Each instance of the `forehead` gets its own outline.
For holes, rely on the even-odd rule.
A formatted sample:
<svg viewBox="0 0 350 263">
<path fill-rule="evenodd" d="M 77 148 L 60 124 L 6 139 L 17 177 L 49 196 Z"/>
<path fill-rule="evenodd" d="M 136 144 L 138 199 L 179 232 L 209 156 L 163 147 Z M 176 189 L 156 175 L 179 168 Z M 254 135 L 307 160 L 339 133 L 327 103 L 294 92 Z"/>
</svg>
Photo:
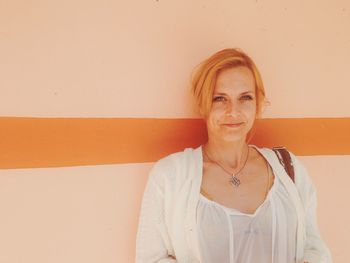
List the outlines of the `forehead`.
<svg viewBox="0 0 350 263">
<path fill-rule="evenodd" d="M 247 91 L 255 92 L 255 80 L 253 74 L 249 68 L 242 66 L 226 69 L 219 73 L 216 83 L 214 91 L 217 92 L 249 92 Z"/>
</svg>

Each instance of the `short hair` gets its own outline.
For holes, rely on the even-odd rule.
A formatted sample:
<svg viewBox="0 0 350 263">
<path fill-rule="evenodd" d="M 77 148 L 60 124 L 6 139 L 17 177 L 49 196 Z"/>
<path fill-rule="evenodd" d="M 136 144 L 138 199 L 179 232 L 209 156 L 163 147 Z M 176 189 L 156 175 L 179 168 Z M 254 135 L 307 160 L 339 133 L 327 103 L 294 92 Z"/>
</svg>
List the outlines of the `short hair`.
<svg viewBox="0 0 350 263">
<path fill-rule="evenodd" d="M 212 107 L 212 99 L 218 75 L 224 70 L 227 69 L 242 66 L 246 67 L 251 70 L 255 80 L 255 92 L 257 109 L 256 113 L 259 117 L 262 111 L 263 105 L 265 102 L 265 92 L 262 79 L 257 67 L 250 57 L 242 51 L 236 48 L 228 48 L 217 52 L 205 60 L 196 67 L 192 75 L 192 83 L 191 90 L 195 100 L 195 108 L 202 117 L 207 117 Z"/>
</svg>

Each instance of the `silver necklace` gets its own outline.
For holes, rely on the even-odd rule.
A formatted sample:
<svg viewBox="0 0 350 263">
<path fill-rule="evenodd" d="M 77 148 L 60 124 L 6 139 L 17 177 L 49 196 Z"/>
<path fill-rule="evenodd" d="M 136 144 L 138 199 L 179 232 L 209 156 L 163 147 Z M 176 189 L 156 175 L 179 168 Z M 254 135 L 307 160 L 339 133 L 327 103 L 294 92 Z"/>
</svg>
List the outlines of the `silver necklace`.
<svg viewBox="0 0 350 263">
<path fill-rule="evenodd" d="M 203 151 L 205 155 L 211 162 L 215 163 L 220 167 L 227 173 L 231 176 L 230 180 L 229 181 L 234 187 L 238 187 L 241 183 L 240 179 L 236 176 L 242 171 L 246 164 L 249 156 L 249 147 L 248 145 L 247 155 L 245 161 L 243 165 L 236 173 L 232 172 L 229 171 L 224 168 L 220 163 L 213 160 L 208 156 L 205 150 Z"/>
</svg>

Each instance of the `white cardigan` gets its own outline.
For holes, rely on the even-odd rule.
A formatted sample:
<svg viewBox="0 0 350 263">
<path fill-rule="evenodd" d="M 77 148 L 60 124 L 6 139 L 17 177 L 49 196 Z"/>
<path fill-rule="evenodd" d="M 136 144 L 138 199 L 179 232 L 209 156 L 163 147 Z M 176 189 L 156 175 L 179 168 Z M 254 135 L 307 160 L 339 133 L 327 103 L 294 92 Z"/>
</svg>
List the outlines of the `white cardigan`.
<svg viewBox="0 0 350 263">
<path fill-rule="evenodd" d="M 156 162 L 150 173 L 143 197 L 136 242 L 136 263 L 164 263 L 168 262 L 189 263 L 201 262 L 196 231 L 196 208 L 199 197 L 202 175 L 203 162 L 202 157 L 202 146 L 195 148 L 187 148 L 183 151 L 171 154 Z M 289 177 L 272 149 L 255 147 L 265 158 L 271 166 L 275 175 L 279 177 L 286 188 L 296 209 L 298 221 L 297 234 L 297 263 L 305 261 L 312 263 L 331 263 L 332 259 L 328 248 L 321 238 L 317 225 L 316 214 L 317 197 L 314 186 L 305 168 L 297 158 L 291 153 L 295 174 L 295 184 Z M 171 255 L 177 258 L 168 257 Z"/>
</svg>

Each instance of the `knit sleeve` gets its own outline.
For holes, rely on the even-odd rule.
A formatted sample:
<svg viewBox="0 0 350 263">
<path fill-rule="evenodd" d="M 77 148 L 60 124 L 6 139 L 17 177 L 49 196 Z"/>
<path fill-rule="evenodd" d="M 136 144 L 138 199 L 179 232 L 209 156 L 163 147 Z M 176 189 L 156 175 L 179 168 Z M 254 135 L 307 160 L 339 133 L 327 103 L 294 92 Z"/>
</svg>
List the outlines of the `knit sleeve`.
<svg viewBox="0 0 350 263">
<path fill-rule="evenodd" d="M 295 171 L 295 182 L 299 192 L 301 199 L 303 203 L 305 214 L 305 220 L 306 240 L 304 248 L 304 261 L 311 263 L 332 263 L 332 260 L 329 248 L 327 247 L 325 243 L 322 239 L 318 228 L 317 219 L 317 196 L 316 189 L 304 165 L 292 154 L 291 154 Z"/>
<path fill-rule="evenodd" d="M 161 170 L 157 164 L 152 169 L 149 176 L 143 196 L 140 213 L 138 230 L 136 240 L 136 263 L 176 263 L 177 261 L 169 255 L 172 248 L 164 218 L 164 194 L 160 185 L 160 173 L 165 172 L 162 168 Z"/>
</svg>

